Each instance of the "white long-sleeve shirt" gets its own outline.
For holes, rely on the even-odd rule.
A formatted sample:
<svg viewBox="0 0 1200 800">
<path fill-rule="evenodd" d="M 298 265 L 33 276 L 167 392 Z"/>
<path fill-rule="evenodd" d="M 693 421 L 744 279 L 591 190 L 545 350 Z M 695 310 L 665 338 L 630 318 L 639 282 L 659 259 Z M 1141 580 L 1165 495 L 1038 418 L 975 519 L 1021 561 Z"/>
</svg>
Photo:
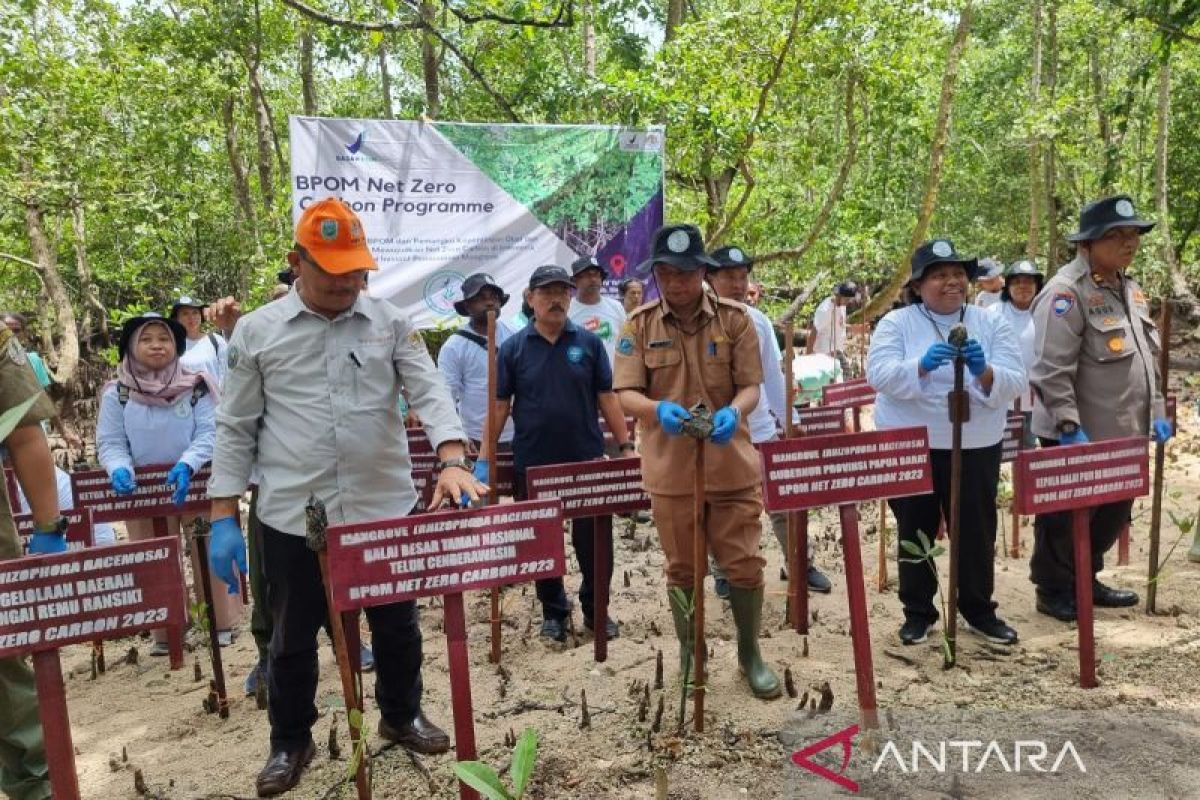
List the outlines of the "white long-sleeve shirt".
<svg viewBox="0 0 1200 800">
<path fill-rule="evenodd" d="M 307 308 L 294 288 L 291 293 L 244 316 L 235 328 L 229 350 L 229 369 L 217 416 L 217 440 L 208 492 L 214 498 L 240 496 L 246 489 L 255 462 L 261 470 L 257 511 L 263 523 L 287 534 L 302 536 L 306 533 L 305 506 L 311 493 L 324 502 L 330 525 L 403 517 L 417 504 L 404 424 L 399 411 L 400 389 L 403 385 L 434 447 L 466 438 L 445 381 L 432 362 L 420 334 L 390 301 L 359 295 L 352 307 L 331 320 Z"/>
<path fill-rule="evenodd" d="M 482 441 L 483 425 L 488 407 L 487 388 L 487 348 L 461 335 L 453 334 L 444 343 L 438 353 L 437 366 L 447 383 L 455 403 L 466 434 L 475 441 Z M 512 330 L 502 321 L 496 323 L 496 348 L 512 334 Z M 500 442 L 510 442 L 513 437 L 513 423 L 510 417 L 498 438 Z"/>
<path fill-rule="evenodd" d="M 184 367 L 197 372 L 207 372 L 214 380 L 218 386 L 223 386 L 227 365 L 228 345 L 223 337 L 215 333 L 207 333 L 196 339 L 186 339 L 185 352 L 180 358 L 180 362 Z"/>
<path fill-rule="evenodd" d="M 748 305 L 747 309 L 754 324 L 758 336 L 764 379 L 760 387 L 760 400 L 747 419 L 752 444 L 770 441 L 775 438 L 777 425 L 782 426 L 786 419 L 786 402 L 784 378 L 781 365 L 782 356 L 772 323 L 761 311 Z"/>
<path fill-rule="evenodd" d="M 215 439 L 215 411 L 212 396 L 206 392 L 195 396 L 192 392 L 182 392 L 171 406 L 157 406 L 140 403 L 131 397 L 122 407 L 116 385 L 111 385 L 103 392 L 97 424 L 97 457 L 110 476 L 118 468 L 133 470 L 138 466 L 184 462 L 195 472 L 212 459 Z"/>
<path fill-rule="evenodd" d="M 822 354 L 831 355 L 844 351 L 847 345 L 847 316 L 846 307 L 837 303 L 833 297 L 826 297 L 814 312 L 813 323 L 816 333 L 813 352 Z"/>
<path fill-rule="evenodd" d="M 1000 302 L 987 307 L 988 312 L 1000 316 L 1006 321 L 1016 337 L 1027 377 L 1035 362 L 1036 331 L 1033 322 L 1031 309 L 1020 310 L 1010 302 Z M 1033 402 L 1028 379 L 1019 397 L 1020 409 L 1024 411 L 1032 411 Z"/>
<path fill-rule="evenodd" d="M 918 362 L 932 344 L 945 340 L 960 314 L 941 315 L 930 312 L 920 303 L 892 311 L 881 319 L 871 341 L 867 362 L 867 380 L 878 393 L 875 405 L 874 424 L 879 430 L 915 426 L 927 428 L 931 449 L 951 449 L 952 430 L 949 415 L 948 393 L 953 389 L 954 369 L 950 362 L 921 378 L 918 372 Z M 970 420 L 963 425 L 963 448 L 968 449 L 988 447 L 998 443 L 1003 435 L 1008 407 L 1026 384 L 1026 373 L 1015 336 L 1004 318 L 973 305 L 967 305 L 962 320 L 970 337 L 979 342 L 993 371 L 993 386 L 987 394 L 964 366 L 964 386 L 969 398 Z"/>
</svg>

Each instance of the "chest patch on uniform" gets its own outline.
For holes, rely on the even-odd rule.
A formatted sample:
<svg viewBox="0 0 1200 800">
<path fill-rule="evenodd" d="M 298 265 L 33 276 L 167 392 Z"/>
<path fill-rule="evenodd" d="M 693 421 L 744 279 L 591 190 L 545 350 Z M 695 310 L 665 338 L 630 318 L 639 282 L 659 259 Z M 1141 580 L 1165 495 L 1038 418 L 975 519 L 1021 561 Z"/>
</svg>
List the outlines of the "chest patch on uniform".
<svg viewBox="0 0 1200 800">
<path fill-rule="evenodd" d="M 1106 326 L 1111 326 L 1117 324 L 1117 318 L 1110 316 L 1108 317 L 1103 317 L 1102 324 Z"/>
<path fill-rule="evenodd" d="M 1063 317 L 1074 307 L 1075 300 L 1072 295 L 1065 293 L 1056 293 L 1052 299 L 1052 309 L 1056 317 Z"/>
<path fill-rule="evenodd" d="M 616 350 L 619 354 L 627 356 L 632 354 L 634 349 L 634 341 L 631 335 L 622 335 L 618 341 L 616 346 Z"/>
<path fill-rule="evenodd" d="M 1089 293 L 1088 302 L 1089 306 L 1102 306 L 1106 304 L 1107 299 L 1104 293 L 1098 292 Z"/>
<path fill-rule="evenodd" d="M 1112 305 L 1102 304 L 1100 305 L 1093 305 L 1089 307 L 1089 314 L 1095 315 L 1096 314 L 1105 314 L 1110 315 L 1116 312 Z"/>
<path fill-rule="evenodd" d="M 1114 353 L 1122 353 L 1125 347 L 1124 338 L 1120 336 L 1113 336 L 1107 341 L 1107 346 L 1110 351 Z"/>
<path fill-rule="evenodd" d="M 583 348 L 577 345 L 573 345 L 567 348 L 567 359 L 569 363 L 578 364 L 582 362 L 584 357 L 585 352 Z"/>
<path fill-rule="evenodd" d="M 240 360 L 240 349 L 235 346 L 230 346 L 227 350 L 227 364 L 230 369 L 236 368 L 237 365 Z"/>
<path fill-rule="evenodd" d="M 661 339 L 659 340 L 655 340 L 648 343 L 648 349 L 658 349 L 671 347 L 673 343 L 673 339 Z"/>
</svg>

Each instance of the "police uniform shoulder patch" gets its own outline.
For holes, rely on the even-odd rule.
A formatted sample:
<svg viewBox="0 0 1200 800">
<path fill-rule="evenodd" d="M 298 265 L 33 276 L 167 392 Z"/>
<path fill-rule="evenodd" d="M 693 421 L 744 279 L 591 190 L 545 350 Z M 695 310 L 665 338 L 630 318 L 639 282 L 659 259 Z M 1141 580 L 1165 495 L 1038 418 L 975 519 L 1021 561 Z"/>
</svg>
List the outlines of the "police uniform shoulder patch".
<svg viewBox="0 0 1200 800">
<path fill-rule="evenodd" d="M 227 364 L 230 369 L 236 368 L 241 359 L 241 351 L 237 346 L 231 345 L 227 349 Z"/>
<path fill-rule="evenodd" d="M 1052 309 L 1055 316 L 1062 317 L 1066 315 L 1073 307 L 1075 303 L 1075 298 L 1073 294 L 1062 292 L 1054 293 L 1052 300 Z"/>
<path fill-rule="evenodd" d="M 616 352 L 621 355 L 628 356 L 632 354 L 634 349 L 634 337 L 630 334 L 623 333 L 618 340 L 616 346 Z"/>
</svg>

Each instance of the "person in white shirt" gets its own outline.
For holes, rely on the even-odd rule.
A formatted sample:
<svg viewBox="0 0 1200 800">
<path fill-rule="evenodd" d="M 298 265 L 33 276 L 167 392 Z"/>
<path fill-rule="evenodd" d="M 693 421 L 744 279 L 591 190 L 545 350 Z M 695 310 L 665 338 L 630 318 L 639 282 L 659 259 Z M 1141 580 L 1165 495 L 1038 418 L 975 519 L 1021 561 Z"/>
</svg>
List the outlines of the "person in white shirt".
<svg viewBox="0 0 1200 800">
<path fill-rule="evenodd" d="M 510 298 L 491 276 L 483 273 L 469 275 L 462 285 L 462 299 L 455 302 L 454 307 L 459 314 L 468 318 L 467 323 L 454 332 L 442 346 L 438 353 L 437 364 L 449 387 L 465 431 L 477 452 L 483 437 L 483 428 L 488 406 L 487 314 L 490 310 L 498 315 L 501 308 Z M 496 319 L 496 348 L 513 333 L 506 323 Z M 513 435 L 511 419 L 501 432 L 498 439 L 504 451 L 510 449 Z"/>
<path fill-rule="evenodd" d="M 814 313 L 813 320 L 808 333 L 806 351 L 807 355 L 816 353 L 832 356 L 843 362 L 843 374 L 848 366 L 844 354 L 847 344 L 847 306 L 858 296 L 858 287 L 854 282 L 845 281 L 837 285 L 832 295 L 824 299 Z"/>
<path fill-rule="evenodd" d="M 203 331 L 204 311 L 208 305 L 185 295 L 177 299 L 170 309 L 169 318 L 182 325 L 186 333 L 185 352 L 180 356 L 181 365 L 194 372 L 205 372 L 216 379 L 218 386 L 223 385 L 225 374 L 227 370 L 227 342 L 219 333 Z"/>
<path fill-rule="evenodd" d="M 786 392 L 781 363 L 782 356 L 773 325 L 764 313 L 753 307 L 746 306 L 757 332 L 764 379 L 761 385 L 759 402 L 747 418 L 751 442 L 756 444 L 776 440 L 786 420 Z M 719 266 L 707 268 L 706 277 L 718 297 L 745 304 L 753 259 L 737 246 L 725 246 L 708 254 Z M 808 588 L 813 591 L 827 593 L 832 589 L 831 580 L 814 566 L 811 538 L 808 543 Z M 787 513 L 771 513 L 772 530 L 787 561 Z M 710 555 L 710 571 L 714 577 L 714 588 L 719 597 L 728 598 L 729 584 L 718 564 Z M 786 569 L 781 569 L 781 579 L 786 579 Z"/>
<path fill-rule="evenodd" d="M 926 242 L 912 254 L 912 276 L 908 285 L 914 304 L 890 312 L 878 323 L 867 357 L 867 380 L 877 392 L 874 420 L 878 431 L 915 426 L 928 430 L 934 493 L 889 500 L 898 523 L 899 595 L 906 617 L 899 636 L 904 645 L 923 642 L 940 615 L 933 601 L 939 585 L 930 564 L 914 559 L 903 548 L 907 541 L 919 546 L 918 531 L 934 541 L 942 518 L 949 517 L 950 473 L 952 438 L 948 396 L 953 387 L 955 358 L 965 359 L 964 378 L 970 417 L 962 427 L 958 608 L 971 631 L 999 644 L 1015 644 L 1018 634 L 996 615 L 994 599 L 994 550 L 997 522 L 996 495 L 1007 410 L 1028 380 L 1014 334 L 1003 318 L 967 303 L 967 289 L 977 267 L 976 260 L 959 255 L 947 239 Z M 960 349 L 947 342 L 952 328 L 961 323 L 970 337 Z"/>
<path fill-rule="evenodd" d="M 576 291 L 568 312 L 569 319 L 582 328 L 598 336 L 601 340 L 611 365 L 614 357 L 616 340 L 626 319 L 626 312 L 621 303 L 610 297 L 602 296 L 601 291 L 607 273 L 594 257 L 585 256 L 578 259 L 572 264 L 571 269 Z"/>
<path fill-rule="evenodd" d="M 974 303 L 983 308 L 989 308 L 1001 301 L 1001 291 L 1004 285 L 1004 265 L 995 259 L 989 258 L 979 260 L 979 273 L 976 280 L 977 288 Z"/>
<path fill-rule="evenodd" d="M 1000 301 L 989 308 L 988 312 L 1002 316 L 1015 334 L 1027 374 L 1035 363 L 1035 345 L 1036 339 L 1031 310 L 1033 301 L 1044 285 L 1044 275 L 1032 260 L 1020 260 L 1007 267 L 1004 279 L 1004 287 L 1000 294 Z M 1017 401 L 1017 408 L 1025 417 L 1025 447 L 1033 447 L 1037 444 L 1031 429 L 1033 400 L 1030 387 L 1027 383 Z"/>
</svg>

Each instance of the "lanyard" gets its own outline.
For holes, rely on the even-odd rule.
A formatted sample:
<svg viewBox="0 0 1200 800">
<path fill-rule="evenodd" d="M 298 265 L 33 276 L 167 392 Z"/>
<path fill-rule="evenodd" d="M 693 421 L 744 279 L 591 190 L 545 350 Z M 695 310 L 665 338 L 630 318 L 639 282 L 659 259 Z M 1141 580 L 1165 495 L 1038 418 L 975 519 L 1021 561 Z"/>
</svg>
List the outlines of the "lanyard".
<svg viewBox="0 0 1200 800">
<path fill-rule="evenodd" d="M 932 325 L 936 334 L 941 342 L 945 342 L 946 338 L 941 331 L 941 324 L 931 316 L 923 303 L 919 307 L 922 314 Z M 966 305 L 960 307 L 958 323 L 962 323 L 965 317 Z"/>
</svg>

